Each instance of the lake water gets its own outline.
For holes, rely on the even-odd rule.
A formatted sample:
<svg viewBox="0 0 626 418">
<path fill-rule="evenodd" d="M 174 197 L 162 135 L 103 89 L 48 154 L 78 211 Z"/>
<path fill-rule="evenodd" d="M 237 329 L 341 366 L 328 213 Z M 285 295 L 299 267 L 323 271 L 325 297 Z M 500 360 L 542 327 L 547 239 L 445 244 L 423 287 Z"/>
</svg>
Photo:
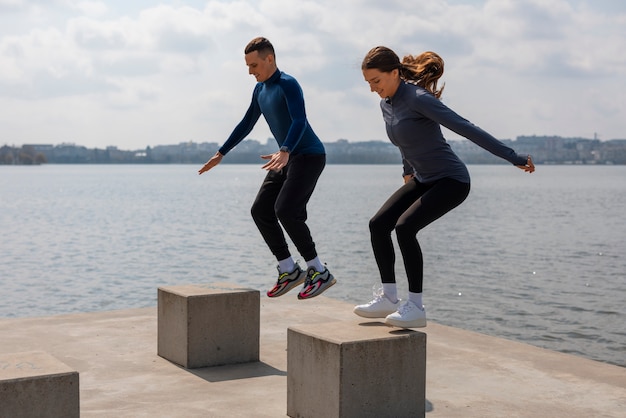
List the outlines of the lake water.
<svg viewBox="0 0 626 418">
<path fill-rule="evenodd" d="M 26 317 L 156 306 L 157 286 L 191 283 L 232 282 L 265 291 L 275 279 L 275 263 L 253 223 L 248 211 L 264 175 L 259 165 L 222 165 L 200 177 L 193 165 L 47 165 L 34 167 L 0 166 L 0 317 Z M 424 303 L 431 321 L 514 340 L 626 367 L 626 166 L 541 166 L 531 176 L 511 166 L 469 166 L 472 177 L 472 191 L 465 203 L 418 234 L 425 258 Z M 368 301 L 378 276 L 369 241 L 368 221 L 385 199 L 401 184 L 401 167 L 389 165 L 328 165 L 309 206 L 309 223 L 321 257 L 339 281 L 324 295 L 357 304 Z M 404 298 L 408 287 L 399 258 L 397 268 L 400 297 Z M 286 298 L 297 296 L 294 290 Z"/>
</svg>

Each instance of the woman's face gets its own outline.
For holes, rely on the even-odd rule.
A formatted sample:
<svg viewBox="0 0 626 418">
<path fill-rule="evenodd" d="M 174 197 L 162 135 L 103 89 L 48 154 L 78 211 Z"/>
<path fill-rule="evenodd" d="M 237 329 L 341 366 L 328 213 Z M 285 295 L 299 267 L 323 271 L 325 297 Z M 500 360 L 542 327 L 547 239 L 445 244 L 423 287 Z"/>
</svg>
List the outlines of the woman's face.
<svg viewBox="0 0 626 418">
<path fill-rule="evenodd" d="M 393 96 L 396 92 L 400 83 L 399 70 L 395 69 L 390 72 L 382 72 L 377 69 L 363 69 L 364 80 L 369 83 L 371 91 L 378 93 L 381 98 L 384 99 Z"/>
</svg>

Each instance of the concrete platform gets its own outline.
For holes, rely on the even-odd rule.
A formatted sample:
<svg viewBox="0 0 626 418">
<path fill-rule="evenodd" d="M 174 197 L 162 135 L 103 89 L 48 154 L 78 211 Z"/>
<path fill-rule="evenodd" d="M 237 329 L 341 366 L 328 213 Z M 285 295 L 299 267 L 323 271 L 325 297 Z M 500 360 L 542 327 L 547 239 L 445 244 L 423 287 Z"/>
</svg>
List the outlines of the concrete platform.
<svg viewBox="0 0 626 418">
<path fill-rule="evenodd" d="M 0 418 L 37 417 L 53 417 L 80 418 L 79 379 L 79 373 L 50 355 L 41 351 L 29 351 L 9 354 L 0 352 Z"/>
<path fill-rule="evenodd" d="M 298 301 L 294 291 L 278 299 L 261 298 L 260 362 L 189 370 L 179 367 L 157 355 L 157 308 L 151 308 L 37 318 L 11 319 L 0 318 L 0 354 L 34 350 L 47 352 L 80 373 L 81 417 L 285 417 L 287 393 L 287 328 L 293 325 L 342 320 L 354 321 L 354 326 L 383 326 L 353 315 L 351 304 L 321 296 L 312 300 Z M 427 351 L 426 416 L 430 418 L 479 417 L 623 417 L 626 410 L 626 369 L 506 340 L 431 323 L 420 331 L 427 332 Z"/>
</svg>

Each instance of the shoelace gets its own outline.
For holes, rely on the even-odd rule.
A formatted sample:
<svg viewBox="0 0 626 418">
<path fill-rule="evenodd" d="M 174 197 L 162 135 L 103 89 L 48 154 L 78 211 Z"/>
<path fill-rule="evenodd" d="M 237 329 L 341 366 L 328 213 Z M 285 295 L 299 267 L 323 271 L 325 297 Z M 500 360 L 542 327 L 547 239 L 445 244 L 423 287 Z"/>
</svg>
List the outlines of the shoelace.
<svg viewBox="0 0 626 418">
<path fill-rule="evenodd" d="M 323 275 L 326 271 L 327 270 L 326 268 L 324 272 L 321 272 L 314 270 L 312 274 L 309 273 L 311 273 L 311 269 L 309 268 L 307 271 L 307 277 L 305 283 L 307 284 L 311 284 L 316 281 L 316 277 L 319 276 Z"/>
<path fill-rule="evenodd" d="M 369 307 L 370 306 L 381 301 L 385 298 L 384 294 L 383 289 L 382 287 L 377 287 L 377 285 L 373 286 L 373 300 L 368 303 Z"/>
<path fill-rule="evenodd" d="M 413 303 L 409 301 L 407 301 L 398 308 L 398 312 L 401 314 L 404 314 L 416 309 L 420 309 L 418 306 Z"/>
<path fill-rule="evenodd" d="M 383 296 L 376 296 L 373 300 L 368 303 L 368 306 L 371 306 L 383 300 Z"/>
</svg>

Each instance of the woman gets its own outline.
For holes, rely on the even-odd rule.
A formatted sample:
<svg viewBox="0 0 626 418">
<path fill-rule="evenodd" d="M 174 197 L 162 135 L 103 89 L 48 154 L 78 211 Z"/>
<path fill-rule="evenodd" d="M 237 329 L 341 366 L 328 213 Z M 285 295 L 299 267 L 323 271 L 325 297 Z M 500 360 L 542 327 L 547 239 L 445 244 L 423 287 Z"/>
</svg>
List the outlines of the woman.
<svg viewBox="0 0 626 418">
<path fill-rule="evenodd" d="M 400 148 L 404 169 L 404 184 L 384 204 L 369 223 L 373 251 L 381 276 L 382 288 L 369 303 L 356 306 L 353 311 L 360 316 L 370 318 L 384 318 L 388 325 L 409 328 L 426 327 L 426 315 L 422 303 L 423 263 L 422 254 L 416 235 L 423 228 L 463 202 L 470 192 L 470 177 L 465 165 L 452 150 L 444 138 L 440 126 L 445 127 L 531 174 L 535 169 L 531 156 L 521 156 L 489 134 L 455 113 L 439 100 L 443 90 L 438 88 L 438 81 L 444 70 L 444 61 L 435 52 L 425 52 L 416 57 L 409 55 L 402 60 L 389 48 L 379 46 L 369 51 L 362 63 L 362 72 L 372 91 L 378 93 L 383 100 L 380 104 L 389 140 Z M 394 269 L 395 257 L 391 234 L 395 230 L 409 285 L 408 299 L 403 303 L 398 299 Z"/>
</svg>

